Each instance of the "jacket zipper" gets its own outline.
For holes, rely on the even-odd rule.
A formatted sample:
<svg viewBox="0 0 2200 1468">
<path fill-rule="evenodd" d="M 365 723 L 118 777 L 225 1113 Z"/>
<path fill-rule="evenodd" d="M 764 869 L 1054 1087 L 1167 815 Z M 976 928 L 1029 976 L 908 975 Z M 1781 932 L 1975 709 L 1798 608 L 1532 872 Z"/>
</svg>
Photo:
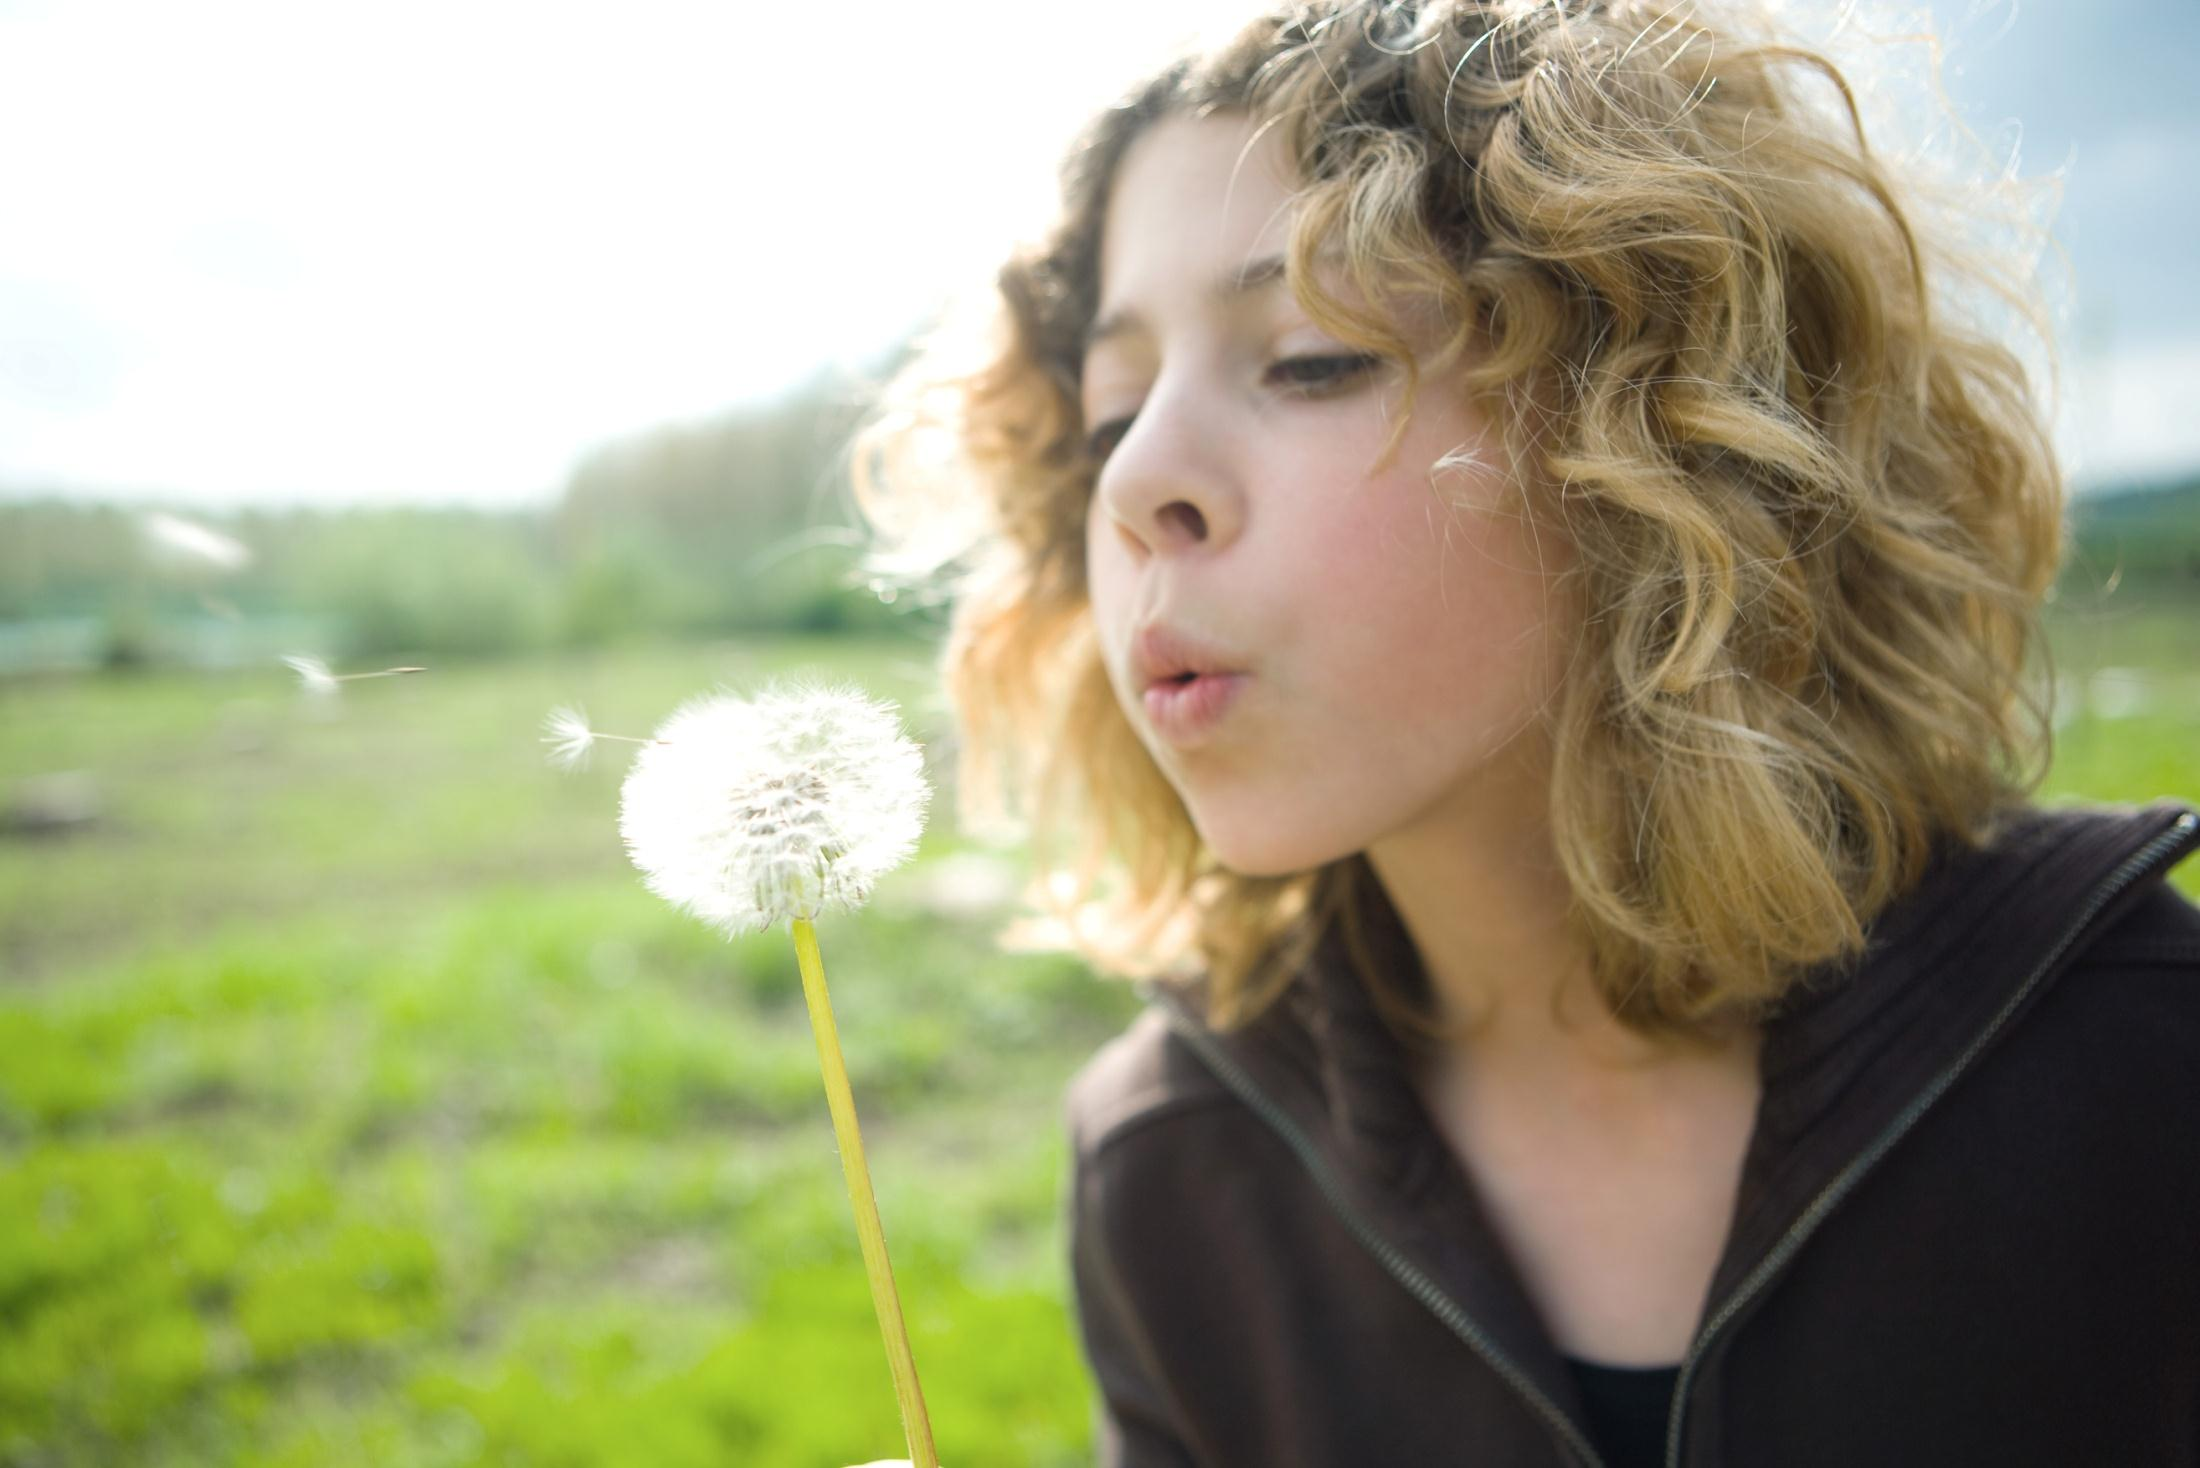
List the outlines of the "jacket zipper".
<svg viewBox="0 0 2200 1468">
<path fill-rule="evenodd" d="M 1312 1177 L 1320 1193 L 1354 1237 L 1394 1278 L 1479 1354 L 1534 1407 L 1540 1416 L 1581 1456 L 1587 1468 L 1605 1468 L 1602 1459 L 1566 1414 L 1490 1341 L 1456 1301 L 1383 1236 L 1352 1206 L 1304 1133 L 1213 1040 L 1203 1027 L 1184 1013 L 1163 990 L 1151 989 L 1166 1005 L 1170 1023 L 1210 1066 L 1284 1141 Z"/>
<path fill-rule="evenodd" d="M 2104 905 L 2193 831 L 2200 818 L 2187 811 L 2096 888 L 2083 912 L 1963 1053 L 1939 1074 L 1883 1133 L 1824 1189 L 1702 1329 L 1682 1363 L 1668 1415 L 1666 1468 L 1679 1468 L 1687 1385 L 1714 1336 L 1779 1270 L 1838 1201 L 1884 1156 L 1964 1071 Z M 1395 1279 L 1477 1353 L 1518 1392 L 1588 1468 L 1606 1468 L 1601 1457 L 1567 1415 L 1489 1340 L 1466 1312 L 1352 1206 L 1306 1135 L 1165 991 L 1149 985 L 1147 992 L 1163 1002 L 1172 1027 L 1261 1119 L 1279 1135 L 1315 1181 L 1318 1191 L 1351 1234 Z"/>
<path fill-rule="evenodd" d="M 1933 1079 L 1871 1145 L 1827 1184 L 1720 1309 L 1711 1316 L 1684 1358 L 1669 1411 L 1665 1468 L 1680 1468 L 1687 1389 L 1693 1372 L 1716 1335 L 1781 1269 L 1837 1203 L 1875 1166 L 1969 1067 L 2108 901 L 2200 827 L 2200 817 L 2189 811 L 2128 859 L 2094 891 L 2085 908 L 1965 1050 Z"/>
</svg>

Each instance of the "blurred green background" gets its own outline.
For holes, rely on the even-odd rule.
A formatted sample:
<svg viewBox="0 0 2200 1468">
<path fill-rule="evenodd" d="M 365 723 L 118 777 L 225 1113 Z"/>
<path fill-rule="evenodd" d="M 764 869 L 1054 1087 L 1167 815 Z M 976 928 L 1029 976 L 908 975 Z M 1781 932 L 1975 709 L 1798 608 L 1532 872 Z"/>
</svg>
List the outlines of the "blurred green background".
<svg viewBox="0 0 2200 1468">
<path fill-rule="evenodd" d="M 819 928 L 881 1204 L 943 1458 L 957 1468 L 1038 1468 L 1090 1461 L 1089 1403 L 1069 1317 L 1060 1217 L 1062 1083 L 1135 1009 L 1131 994 L 1065 960 L 994 952 L 1022 856 L 968 839 L 952 821 L 952 738 L 931 676 L 938 611 L 887 606 L 849 576 L 851 538 L 807 528 L 841 423 L 829 405 L 792 431 L 778 480 L 802 491 L 748 520 L 698 509 L 767 429 L 744 421 L 599 458 L 553 512 L 234 513 L 207 522 L 254 549 L 253 564 L 224 573 L 151 557 L 135 512 L 55 503 L 0 506 L 0 1465 L 844 1465 L 903 1451 L 786 935 L 726 942 L 643 891 L 616 838 L 620 745 L 575 776 L 546 765 L 539 724 L 552 704 L 582 702 L 600 729 L 643 734 L 687 695 L 789 671 L 832 672 L 901 702 L 940 792 L 919 859 L 884 883 L 872 907 Z M 2200 799 L 2200 490 L 2082 501 L 2079 543 L 2054 608 L 2061 740 L 2048 800 Z M 333 701 L 305 697 L 277 653 L 325 655 L 343 672 L 418 661 L 426 674 L 349 683 Z M 2200 862 L 2175 879 L 2200 895 Z"/>
</svg>

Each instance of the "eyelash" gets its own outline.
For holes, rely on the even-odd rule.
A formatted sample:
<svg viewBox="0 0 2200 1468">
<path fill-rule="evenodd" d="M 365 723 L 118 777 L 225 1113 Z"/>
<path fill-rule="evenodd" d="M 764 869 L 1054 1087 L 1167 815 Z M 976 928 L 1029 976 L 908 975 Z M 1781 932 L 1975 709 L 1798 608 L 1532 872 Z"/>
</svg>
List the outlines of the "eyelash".
<svg viewBox="0 0 2200 1468">
<path fill-rule="evenodd" d="M 1360 380 L 1381 365 L 1381 358 L 1365 353 L 1327 353 L 1280 359 L 1269 367 L 1264 377 L 1273 379 L 1281 375 L 1283 390 L 1317 397 Z M 1086 440 L 1087 453 L 1096 461 L 1104 461 L 1136 417 L 1134 413 L 1094 426 Z M 1321 369 L 1312 375 L 1301 375 L 1309 368 Z"/>
</svg>

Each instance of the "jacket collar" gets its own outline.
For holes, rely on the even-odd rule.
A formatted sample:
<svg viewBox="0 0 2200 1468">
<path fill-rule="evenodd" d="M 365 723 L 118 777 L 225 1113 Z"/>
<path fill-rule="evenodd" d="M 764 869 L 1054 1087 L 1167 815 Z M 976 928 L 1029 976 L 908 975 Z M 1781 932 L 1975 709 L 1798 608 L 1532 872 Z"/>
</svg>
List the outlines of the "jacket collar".
<svg viewBox="0 0 2200 1468">
<path fill-rule="evenodd" d="M 1815 1221 L 1811 1205 L 1853 1182 L 1859 1160 L 1983 1050 L 2020 1020 L 2078 949 L 2200 841 L 2200 823 L 2184 805 L 2162 801 L 2138 809 L 2013 809 L 1977 850 L 1949 841 L 1936 848 L 1925 877 L 1873 920 L 1862 955 L 1812 972 L 1766 1022 L 1759 1062 L 1763 1088 L 1727 1243 L 1708 1294 L 1707 1323 L 1730 1301 L 1739 1307 Z M 1578 1422 L 1582 1412 L 1568 1373 L 1463 1170 L 1444 1145 L 1406 1073 L 1404 1048 L 1366 995 L 1339 936 L 1329 935 L 1280 1003 L 1240 1029 L 1218 1035 L 1201 1021 L 1200 990 L 1147 989 L 1233 1062 L 1250 1085 L 1311 1144 L 1308 1161 L 1327 1170 L 1344 1206 L 1411 1259 L 1459 1306 L 1486 1349 L 1522 1376 L 1521 1389 Z M 1364 926 L 1369 958 L 1414 985 L 1425 981 L 1416 949 L 1379 889 Z"/>
</svg>

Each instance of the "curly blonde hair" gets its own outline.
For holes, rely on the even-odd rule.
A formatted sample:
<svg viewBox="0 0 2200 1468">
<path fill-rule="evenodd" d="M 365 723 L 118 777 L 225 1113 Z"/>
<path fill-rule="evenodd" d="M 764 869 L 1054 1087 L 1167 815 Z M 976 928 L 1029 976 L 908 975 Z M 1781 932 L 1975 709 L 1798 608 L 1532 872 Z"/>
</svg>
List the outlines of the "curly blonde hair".
<svg viewBox="0 0 2200 1468">
<path fill-rule="evenodd" d="M 1009 943 L 1070 947 L 1107 975 L 1204 979 L 1215 1023 L 1243 1024 L 1275 999 L 1331 922 L 1344 922 L 1370 993 L 1397 1025 L 1434 1035 L 1421 999 L 1366 963 L 1359 936 L 1374 879 L 1362 854 L 1284 877 L 1249 877 L 1219 867 L 1116 703 L 1098 652 L 1085 583 L 1084 522 L 1095 476 L 1078 399 L 1083 337 L 1095 308 L 1101 223 L 1114 170 L 1134 139 L 1165 115 L 1242 114 L 1283 129 L 1303 187 L 1288 260 L 1291 289 L 1324 330 L 1413 365 L 1393 324 L 1407 302 L 1438 301 L 1467 384 L 1510 448 L 1524 512 L 1551 518 L 1578 548 L 1583 637 L 1551 718 L 1550 822 L 1601 999 L 1636 1034 L 1683 1039 L 1766 1014 L 1808 969 L 1859 950 L 1873 915 L 1922 876 L 1940 840 L 1976 845 L 2045 775 L 2053 735 L 2040 612 L 2064 550 L 2066 493 L 2025 363 L 1996 333 L 1954 310 L 1950 282 L 1986 285 L 2049 336 L 2043 311 L 1977 246 L 1929 229 L 1908 181 L 1872 150 L 1850 82 L 1827 56 L 1784 40 L 1757 14 L 1701 3 L 1328 0 L 1263 14 L 1217 50 L 1178 61 L 1099 117 L 1068 156 L 1059 222 L 1005 268 L 978 324 L 942 329 L 899 374 L 856 444 L 856 498 L 880 539 L 870 571 L 948 589 L 955 603 L 942 672 L 961 730 L 960 797 L 966 821 L 1018 825 L 1033 839 L 1037 917 L 1011 926 Z M 1358 307 L 1317 287 L 1315 255 L 1340 256 Z"/>
</svg>

